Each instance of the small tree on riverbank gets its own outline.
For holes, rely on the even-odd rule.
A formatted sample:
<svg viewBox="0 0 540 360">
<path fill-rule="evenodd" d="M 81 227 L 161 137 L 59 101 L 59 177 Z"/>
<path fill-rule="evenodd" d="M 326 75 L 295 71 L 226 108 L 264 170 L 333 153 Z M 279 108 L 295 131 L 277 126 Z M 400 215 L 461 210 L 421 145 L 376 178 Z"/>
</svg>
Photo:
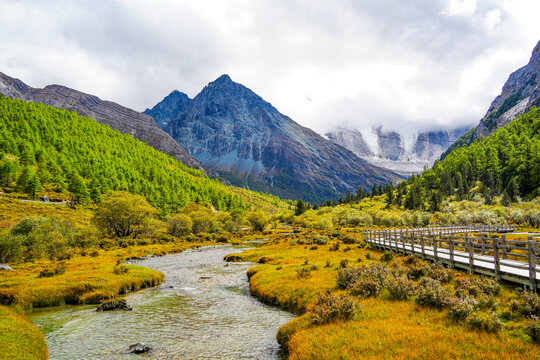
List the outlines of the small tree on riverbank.
<svg viewBox="0 0 540 360">
<path fill-rule="evenodd" d="M 111 194 L 104 198 L 101 204 L 97 209 L 93 220 L 96 225 L 105 235 L 113 237 L 126 237 L 131 236 L 135 237 L 150 230 L 150 225 L 152 221 L 159 212 L 141 196 L 134 195 L 124 191 L 119 191 Z"/>
</svg>

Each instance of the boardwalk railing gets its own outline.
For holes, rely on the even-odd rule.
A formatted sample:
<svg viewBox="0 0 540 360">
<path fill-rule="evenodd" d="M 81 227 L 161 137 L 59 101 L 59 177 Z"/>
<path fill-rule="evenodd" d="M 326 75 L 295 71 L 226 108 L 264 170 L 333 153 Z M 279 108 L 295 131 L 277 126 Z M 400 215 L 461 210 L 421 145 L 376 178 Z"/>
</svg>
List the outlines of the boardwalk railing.
<svg viewBox="0 0 540 360">
<path fill-rule="evenodd" d="M 386 249 L 405 254 L 415 254 L 434 261 L 444 263 L 453 268 L 461 268 L 469 271 L 493 276 L 500 280 L 504 280 L 529 286 L 533 290 L 538 290 L 540 279 L 540 267 L 537 263 L 540 259 L 540 243 L 535 242 L 530 235 L 527 241 L 507 240 L 505 233 L 515 231 L 515 227 L 504 225 L 483 225 L 479 226 L 430 227 L 407 229 L 395 229 L 366 231 L 364 235 L 365 241 L 380 249 Z M 501 233 L 500 237 L 496 235 L 487 235 Z"/>
</svg>

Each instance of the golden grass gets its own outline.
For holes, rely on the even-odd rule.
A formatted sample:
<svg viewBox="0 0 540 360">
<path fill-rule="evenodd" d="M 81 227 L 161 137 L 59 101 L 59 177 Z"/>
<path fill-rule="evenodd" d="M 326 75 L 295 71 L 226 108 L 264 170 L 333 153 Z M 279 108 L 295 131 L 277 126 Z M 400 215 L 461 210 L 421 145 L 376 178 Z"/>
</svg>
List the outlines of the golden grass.
<svg viewBox="0 0 540 360">
<path fill-rule="evenodd" d="M 8 291 L 14 293 L 17 304 L 27 308 L 33 307 L 54 306 L 68 304 L 98 303 L 103 300 L 108 299 L 127 292 L 158 285 L 164 280 L 164 275 L 158 271 L 134 265 L 126 265 L 129 271 L 123 274 L 114 274 L 114 268 L 119 260 L 144 256 L 151 254 L 162 255 L 166 253 L 180 252 L 188 248 L 202 245 L 198 243 L 189 243 L 185 242 L 136 246 L 105 251 L 100 249 L 99 256 L 76 256 L 64 262 L 65 268 L 65 273 L 51 277 L 39 277 L 40 272 L 45 269 L 54 268 L 57 264 L 45 260 L 37 262 L 24 263 L 14 267 L 16 271 L 10 272 L 3 272 L 0 281 L 0 291 Z"/>
<path fill-rule="evenodd" d="M 1 337 L 0 346 L 0 359 L 4 360 L 39 360 L 48 359 L 48 352 L 44 336 L 40 329 L 32 324 L 21 315 L 9 308 L 4 306 L 0 306 L 0 333 Z"/>
<path fill-rule="evenodd" d="M 315 327 L 311 326 L 297 331 L 292 337 L 288 344 L 291 359 L 459 359 L 531 359 L 538 358 L 538 347 L 518 339 L 486 333 L 469 331 L 462 326 L 450 322 L 442 312 L 436 310 L 420 309 L 410 302 L 394 302 L 377 299 L 367 299 L 361 302 L 365 305 L 361 320 L 335 323 Z"/>
<path fill-rule="evenodd" d="M 364 306 L 361 316 L 357 320 L 317 326 L 310 324 L 309 314 L 305 314 L 282 326 L 278 333 L 278 341 L 288 349 L 290 359 L 409 359 L 491 359 L 500 358 L 509 359 L 540 358 L 538 346 L 531 343 L 523 334 L 522 323 L 509 321 L 501 334 L 469 331 L 465 326 L 452 322 L 444 311 L 421 308 L 412 302 L 384 300 L 384 296 L 361 301 Z M 381 256 L 380 252 L 359 248 L 355 245 L 342 245 L 339 251 L 329 251 L 330 245 L 318 246 L 316 250 L 310 250 L 311 245 L 291 245 L 287 240 L 237 254 L 243 259 L 257 262 L 264 257 L 264 264 L 258 265 L 249 270 L 251 293 L 262 300 L 302 314 L 314 304 L 318 292 L 330 289 L 334 292 L 345 292 L 338 289 L 336 279 L 341 259 L 349 259 L 349 266 L 358 266 L 376 262 Z M 297 270 L 315 264 L 320 269 L 312 271 L 310 278 L 297 277 Z M 504 287 L 498 298 L 501 303 L 506 303 L 515 295 L 508 289 Z M 464 273 L 458 273 L 457 277 L 470 276 Z M 365 260 L 368 253 L 373 260 Z M 327 261 L 331 263 L 331 267 L 326 267 Z M 349 251 L 342 251 L 349 246 Z"/>
<path fill-rule="evenodd" d="M 72 208 L 67 205 L 58 205 L 35 202 L 22 202 L 11 194 L 9 195 L 1 195 L 0 200 L 0 229 L 6 229 L 11 227 L 23 218 L 33 216 L 42 216 L 53 215 L 65 219 L 70 220 L 72 224 L 79 226 L 88 226 L 93 215 L 92 209 L 82 207 Z"/>
</svg>

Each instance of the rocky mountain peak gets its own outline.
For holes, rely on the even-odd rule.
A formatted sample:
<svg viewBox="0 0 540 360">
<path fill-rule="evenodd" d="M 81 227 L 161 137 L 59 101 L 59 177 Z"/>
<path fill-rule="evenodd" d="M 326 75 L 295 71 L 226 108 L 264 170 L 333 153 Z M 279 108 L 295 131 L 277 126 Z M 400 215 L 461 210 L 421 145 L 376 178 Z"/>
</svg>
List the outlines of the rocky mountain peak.
<svg viewBox="0 0 540 360">
<path fill-rule="evenodd" d="M 223 74 L 214 81 L 209 84 L 210 85 L 226 85 L 234 83 L 228 74 Z"/>
<path fill-rule="evenodd" d="M 209 84 L 185 106 L 174 108 L 174 103 L 166 106 L 172 111 L 164 120 L 168 122 L 165 130 L 184 146 L 189 153 L 202 162 L 206 169 L 235 185 L 275 194 L 287 198 L 296 199 L 301 197 L 310 201 L 318 201 L 345 195 L 348 190 L 354 191 L 360 186 L 368 190 L 374 184 L 396 181 L 400 179 L 398 175 L 386 169 L 382 169 L 369 164 L 350 151 L 325 139 L 314 132 L 297 124 L 248 88 L 241 84 L 233 82 L 228 75 L 223 75 Z M 164 104 L 158 104 L 151 111 L 161 108 Z"/>
<path fill-rule="evenodd" d="M 535 59 L 539 58 L 540 56 L 540 41 L 539 41 L 533 50 L 532 54 L 532 58 Z"/>
</svg>

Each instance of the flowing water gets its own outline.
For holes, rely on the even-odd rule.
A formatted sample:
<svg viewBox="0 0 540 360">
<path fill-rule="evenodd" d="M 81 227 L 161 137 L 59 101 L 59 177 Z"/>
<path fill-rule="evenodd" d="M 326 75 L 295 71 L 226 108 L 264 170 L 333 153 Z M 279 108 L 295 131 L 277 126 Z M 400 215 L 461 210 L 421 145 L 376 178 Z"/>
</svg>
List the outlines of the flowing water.
<svg viewBox="0 0 540 360">
<path fill-rule="evenodd" d="M 127 301 L 134 311 L 95 312 L 96 306 L 67 306 L 36 310 L 29 318 L 45 331 L 51 359 L 134 359 L 138 358 L 161 359 L 279 359 L 279 346 L 275 339 L 278 327 L 294 317 L 289 313 L 263 304 L 250 295 L 246 272 L 252 263 L 224 263 L 222 259 L 226 254 L 238 252 L 238 248 L 227 246 L 215 246 L 186 251 L 182 253 L 146 259 L 136 264 L 161 271 L 167 278 L 159 288 L 148 289 L 126 296 Z M 143 355 L 124 354 L 128 346 L 138 342 L 144 343 L 154 348 L 150 353 Z"/>
</svg>

